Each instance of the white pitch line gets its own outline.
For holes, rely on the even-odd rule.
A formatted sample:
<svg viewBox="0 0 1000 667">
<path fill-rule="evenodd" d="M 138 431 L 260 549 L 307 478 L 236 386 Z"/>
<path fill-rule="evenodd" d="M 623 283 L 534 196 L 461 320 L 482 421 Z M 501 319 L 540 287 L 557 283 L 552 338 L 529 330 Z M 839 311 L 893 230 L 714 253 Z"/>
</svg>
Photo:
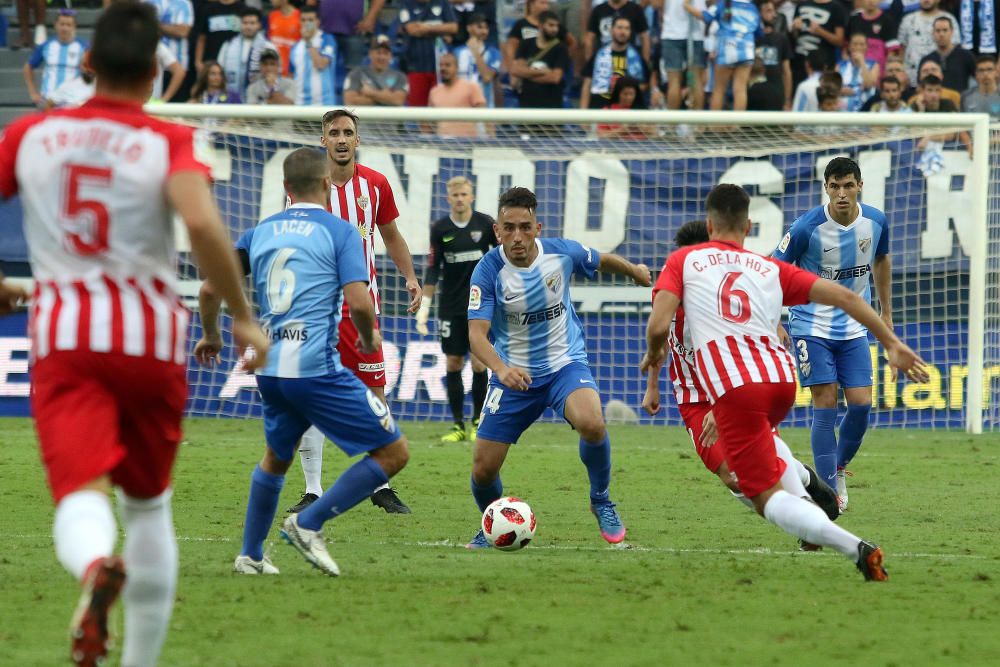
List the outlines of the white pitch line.
<svg viewBox="0 0 1000 667">
<path fill-rule="evenodd" d="M 657 547 L 651 547 L 627 543 L 606 546 L 541 544 L 530 545 L 531 550 L 604 552 L 611 551 L 669 554 L 691 554 L 737 556 L 771 556 L 786 557 L 790 555 L 803 553 L 797 550 L 774 550 L 766 548 L 732 549 Z M 333 545 L 340 544 L 432 548 L 465 549 L 465 543 L 448 540 L 434 541 L 365 541 L 348 539 L 334 541 Z M 951 554 L 912 552 L 898 552 L 888 551 L 887 556 L 891 558 L 964 560 L 985 560 L 992 557 L 970 554 Z M 233 543 L 241 540 L 231 537 L 213 537 L 177 536 L 178 542 L 213 543 Z M 49 534 L 9 534 L 4 536 L 8 539 L 31 541 L 52 540 Z M 815 552 L 809 557 L 839 556 L 833 550 L 821 552 Z"/>
</svg>

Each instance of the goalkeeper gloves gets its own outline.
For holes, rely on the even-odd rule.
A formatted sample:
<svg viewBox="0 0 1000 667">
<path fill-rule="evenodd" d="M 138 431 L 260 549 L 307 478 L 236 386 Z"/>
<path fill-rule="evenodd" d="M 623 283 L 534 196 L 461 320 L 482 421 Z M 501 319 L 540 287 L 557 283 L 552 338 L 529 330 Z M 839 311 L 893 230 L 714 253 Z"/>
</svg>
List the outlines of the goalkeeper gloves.
<svg viewBox="0 0 1000 667">
<path fill-rule="evenodd" d="M 429 335 L 429 330 L 427 324 L 428 322 L 431 304 L 432 299 L 424 295 L 421 299 L 421 303 L 416 314 L 416 331 L 422 335 Z"/>
</svg>

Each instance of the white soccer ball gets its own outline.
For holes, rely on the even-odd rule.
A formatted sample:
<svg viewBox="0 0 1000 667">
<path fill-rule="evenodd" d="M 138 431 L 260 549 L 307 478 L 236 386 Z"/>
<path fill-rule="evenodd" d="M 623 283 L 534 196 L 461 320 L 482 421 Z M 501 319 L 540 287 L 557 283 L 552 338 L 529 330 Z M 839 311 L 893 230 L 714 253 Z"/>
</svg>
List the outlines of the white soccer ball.
<svg viewBox="0 0 1000 667">
<path fill-rule="evenodd" d="M 529 505 L 524 501 L 514 497 L 503 497 L 490 504 L 485 511 L 482 518 L 482 529 L 488 543 L 492 546 L 503 551 L 516 551 L 526 546 L 534 536 L 536 525 L 536 519 Z"/>
</svg>

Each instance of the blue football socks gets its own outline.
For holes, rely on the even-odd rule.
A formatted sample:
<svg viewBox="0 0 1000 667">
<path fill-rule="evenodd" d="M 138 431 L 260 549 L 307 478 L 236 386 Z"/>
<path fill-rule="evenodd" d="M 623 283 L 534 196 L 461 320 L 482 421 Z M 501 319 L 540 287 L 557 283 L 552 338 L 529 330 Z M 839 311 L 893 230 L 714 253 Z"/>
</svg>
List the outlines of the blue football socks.
<svg viewBox="0 0 1000 667">
<path fill-rule="evenodd" d="M 811 443 L 815 468 L 818 476 L 829 484 L 831 488 L 835 488 L 838 456 L 838 449 L 835 425 L 838 412 L 838 408 L 814 408 L 811 432 Z"/>
<path fill-rule="evenodd" d="M 318 499 L 298 515 L 298 525 L 308 530 L 319 530 L 324 522 L 346 512 L 371 495 L 380 486 L 388 482 L 388 477 L 378 463 L 369 456 L 365 456 L 341 474 L 334 484 Z"/>
<path fill-rule="evenodd" d="M 482 512 L 494 501 L 501 497 L 503 493 L 503 486 L 499 473 L 492 483 L 482 486 L 477 485 L 474 479 L 470 479 L 470 487 L 479 510 Z"/>
<path fill-rule="evenodd" d="M 839 433 L 838 456 L 838 467 L 843 468 L 853 459 L 860 447 L 869 424 L 870 405 L 849 405 L 847 407 L 847 412 L 840 426 Z"/>
<path fill-rule="evenodd" d="M 263 545 L 275 516 L 279 498 L 284 482 L 284 476 L 270 474 L 262 470 L 258 464 L 251 475 L 251 484 L 245 519 L 242 554 L 247 556 L 256 561 L 261 561 L 263 557 Z"/>
<path fill-rule="evenodd" d="M 611 473 L 611 453 L 609 437 L 606 432 L 604 438 L 601 442 L 592 443 L 580 438 L 579 445 L 579 457 L 586 467 L 590 483 L 590 495 L 591 503 L 603 503 L 609 501 L 609 489 Z"/>
</svg>

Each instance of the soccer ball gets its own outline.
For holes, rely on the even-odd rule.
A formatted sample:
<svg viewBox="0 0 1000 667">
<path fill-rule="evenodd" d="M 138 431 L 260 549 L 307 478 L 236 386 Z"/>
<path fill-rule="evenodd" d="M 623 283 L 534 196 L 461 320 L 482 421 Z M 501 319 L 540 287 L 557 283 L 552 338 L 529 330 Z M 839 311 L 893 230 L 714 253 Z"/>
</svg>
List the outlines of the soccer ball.
<svg viewBox="0 0 1000 667">
<path fill-rule="evenodd" d="M 503 497 L 490 504 L 485 511 L 482 518 L 482 529 L 487 542 L 492 546 L 504 551 L 516 551 L 527 545 L 533 538 L 536 526 L 535 516 L 527 503 L 515 497 Z"/>
</svg>

